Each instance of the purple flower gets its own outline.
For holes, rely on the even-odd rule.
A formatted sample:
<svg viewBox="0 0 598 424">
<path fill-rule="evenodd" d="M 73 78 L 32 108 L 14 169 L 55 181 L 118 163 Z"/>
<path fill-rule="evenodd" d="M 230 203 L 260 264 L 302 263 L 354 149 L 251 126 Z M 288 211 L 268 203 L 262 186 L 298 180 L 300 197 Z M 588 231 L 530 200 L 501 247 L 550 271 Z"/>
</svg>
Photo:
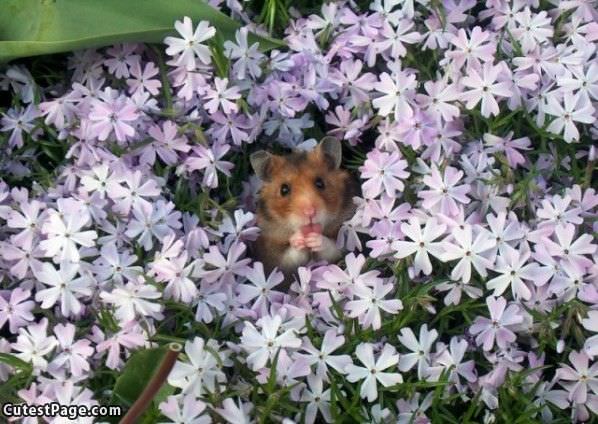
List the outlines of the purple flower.
<svg viewBox="0 0 598 424">
<path fill-rule="evenodd" d="M 495 342 L 500 348 L 505 349 L 508 345 L 516 340 L 516 336 L 510 328 L 514 325 L 522 322 L 523 318 L 519 313 L 519 307 L 514 304 L 509 305 L 505 310 L 507 303 L 503 297 L 496 298 L 489 296 L 486 301 L 490 315 L 490 319 L 484 317 L 478 316 L 469 330 L 473 336 L 477 334 L 476 343 L 482 346 L 485 351 L 491 350 Z"/>
</svg>

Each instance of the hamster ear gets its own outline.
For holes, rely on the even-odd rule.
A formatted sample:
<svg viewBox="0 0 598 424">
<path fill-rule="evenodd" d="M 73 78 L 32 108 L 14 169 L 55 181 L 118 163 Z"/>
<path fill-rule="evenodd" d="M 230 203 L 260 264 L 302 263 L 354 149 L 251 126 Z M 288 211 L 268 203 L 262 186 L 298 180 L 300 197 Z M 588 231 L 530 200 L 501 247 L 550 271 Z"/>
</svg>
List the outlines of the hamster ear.
<svg viewBox="0 0 598 424">
<path fill-rule="evenodd" d="M 326 159 L 330 160 L 331 167 L 334 169 L 338 169 L 340 167 L 342 158 L 342 147 L 340 142 L 336 137 L 327 136 L 322 139 L 318 145 L 318 148 L 322 154 L 324 154 Z"/>
<path fill-rule="evenodd" d="M 250 155 L 250 161 L 251 165 L 259 179 L 263 181 L 269 179 L 271 155 L 267 152 L 263 150 L 255 152 Z"/>
</svg>

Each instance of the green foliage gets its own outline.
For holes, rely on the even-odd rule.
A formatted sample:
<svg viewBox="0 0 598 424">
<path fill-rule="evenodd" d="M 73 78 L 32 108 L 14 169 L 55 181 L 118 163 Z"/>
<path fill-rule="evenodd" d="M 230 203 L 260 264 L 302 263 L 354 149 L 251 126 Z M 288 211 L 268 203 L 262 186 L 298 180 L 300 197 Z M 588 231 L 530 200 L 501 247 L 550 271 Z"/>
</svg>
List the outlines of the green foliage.
<svg viewBox="0 0 598 424">
<path fill-rule="evenodd" d="M 188 15 L 195 22 L 202 20 L 208 20 L 225 39 L 234 39 L 235 31 L 240 27 L 239 23 L 203 2 L 194 0 L 126 0 L 5 0 L 0 18 L 0 63 L 18 58 L 104 46 L 122 42 L 146 42 L 155 43 L 162 42 L 165 36 L 175 34 L 174 21 Z M 283 45 L 281 41 L 266 37 L 252 35 L 250 42 L 259 42 L 261 49 L 266 50 Z"/>
</svg>

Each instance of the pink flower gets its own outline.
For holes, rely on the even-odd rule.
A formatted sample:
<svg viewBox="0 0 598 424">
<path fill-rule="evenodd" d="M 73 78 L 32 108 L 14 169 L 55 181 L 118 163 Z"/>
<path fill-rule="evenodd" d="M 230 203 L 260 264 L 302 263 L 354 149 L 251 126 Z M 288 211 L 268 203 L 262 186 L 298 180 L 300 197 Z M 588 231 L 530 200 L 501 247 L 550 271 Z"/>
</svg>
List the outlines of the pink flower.
<svg viewBox="0 0 598 424">
<path fill-rule="evenodd" d="M 148 62 L 145 66 L 142 71 L 140 62 L 135 62 L 130 70 L 131 76 L 134 78 L 127 79 L 126 83 L 129 87 L 129 93 L 131 94 L 140 91 L 147 91 L 153 96 L 157 95 L 162 84 L 159 79 L 151 79 L 158 74 L 159 71 L 153 62 Z"/>
<path fill-rule="evenodd" d="M 546 113 L 555 117 L 550 123 L 547 130 L 553 133 L 558 134 L 563 133 L 564 138 L 567 143 L 575 142 L 579 140 L 580 135 L 575 122 L 579 122 L 587 124 L 593 123 L 596 119 L 594 115 L 595 109 L 587 98 L 578 94 L 574 95 L 571 91 L 565 91 L 563 98 L 563 102 L 554 94 L 547 96 L 547 105 L 545 111 Z"/>
<path fill-rule="evenodd" d="M 17 287 L 10 292 L 10 297 L 8 301 L 0 293 L 0 330 L 8 320 L 9 326 L 9 331 L 14 334 L 16 334 L 19 328 L 34 320 L 33 314 L 31 313 L 35 306 L 35 302 L 29 300 L 31 293 L 29 290 L 24 290 L 19 287 Z"/>
<path fill-rule="evenodd" d="M 41 371 L 45 371 L 48 363 L 46 356 L 55 349 L 58 343 L 55 337 L 47 335 L 48 323 L 48 319 L 44 317 L 39 322 L 31 324 L 25 328 L 20 328 L 18 337 L 16 342 L 11 345 L 12 349 L 18 353 L 13 354 L 18 358 L 33 365 L 35 374 L 39 374 Z"/>
<path fill-rule="evenodd" d="M 193 151 L 194 155 L 189 156 L 185 162 L 187 169 L 191 171 L 198 170 L 204 170 L 204 175 L 202 184 L 210 188 L 218 188 L 218 170 L 227 176 L 230 176 L 230 171 L 234 166 L 231 162 L 220 160 L 227 154 L 231 145 L 215 143 L 211 148 L 207 148 L 202 145 L 194 146 Z"/>
<path fill-rule="evenodd" d="M 473 28 L 469 40 L 464 28 L 459 29 L 457 34 L 452 37 L 450 41 L 457 49 L 446 52 L 446 57 L 452 59 L 455 67 L 460 69 L 465 63 L 467 67 L 473 66 L 481 66 L 480 60 L 484 62 L 493 62 L 496 49 L 496 45 L 491 39 L 492 32 L 488 31 L 483 31 L 481 27 L 477 26 Z"/>
<path fill-rule="evenodd" d="M 375 90 L 384 94 L 376 98 L 372 101 L 374 108 L 378 109 L 379 115 L 386 116 L 393 113 L 396 121 L 401 117 L 409 117 L 413 114 L 413 110 L 410 104 L 412 94 L 417 84 L 415 75 L 404 72 L 394 73 L 392 76 L 385 72 L 380 75 L 380 81 L 374 84 Z"/>
<path fill-rule="evenodd" d="M 503 67 L 499 65 L 492 65 L 490 61 L 483 65 L 482 77 L 475 68 L 471 67 L 467 69 L 467 75 L 461 79 L 462 84 L 472 89 L 464 92 L 461 97 L 466 103 L 466 109 L 472 109 L 481 101 L 481 115 L 487 118 L 493 115 L 499 115 L 499 106 L 494 96 L 508 97 L 512 95 L 509 83 L 505 82 L 496 82 L 499 75 L 503 70 Z"/>
<path fill-rule="evenodd" d="M 523 155 L 519 150 L 530 150 L 531 141 L 528 137 L 524 137 L 512 140 L 513 133 L 511 130 L 504 138 L 493 135 L 489 133 L 484 134 L 484 141 L 489 148 L 489 153 L 504 152 L 509 166 L 514 168 L 525 163 L 525 159 Z"/>
<path fill-rule="evenodd" d="M 75 335 L 76 325 L 70 324 L 58 324 L 53 328 L 58 342 L 58 348 L 60 352 L 56 356 L 49 365 L 50 370 L 68 369 L 71 375 L 75 377 L 80 377 L 90 370 L 90 366 L 87 358 L 88 358 L 94 353 L 94 349 L 90 345 L 90 341 L 85 339 L 80 339 L 75 341 Z"/>
<path fill-rule="evenodd" d="M 469 184 L 456 185 L 463 176 L 463 171 L 447 166 L 442 177 L 437 167 L 433 166 L 431 170 L 431 175 L 425 175 L 423 181 L 431 190 L 423 190 L 419 191 L 418 196 L 423 199 L 422 205 L 425 209 L 432 210 L 437 210 L 442 214 L 449 216 L 454 216 L 458 214 L 459 210 L 457 202 L 468 204 L 470 200 L 467 195 L 471 188 Z"/>
<path fill-rule="evenodd" d="M 567 381 L 559 383 L 569 391 L 568 399 L 573 402 L 582 404 L 587 402 L 588 396 L 588 391 L 598 393 L 598 362 L 589 367 L 589 356 L 583 351 L 578 352 L 572 351 L 569 355 L 569 360 L 573 367 L 563 363 L 561 368 L 557 369 L 556 375 L 559 379 Z"/>
<path fill-rule="evenodd" d="M 485 299 L 490 313 L 490 319 L 478 316 L 469 330 L 473 336 L 477 334 L 476 341 L 478 346 L 482 345 L 485 351 L 491 350 L 496 339 L 497 346 L 504 350 L 508 345 L 516 340 L 516 336 L 509 327 L 522 322 L 523 318 L 519 313 L 519 307 L 513 303 L 505 309 L 507 302 L 503 297 L 494 298 L 490 296 Z"/>
<path fill-rule="evenodd" d="M 89 114 L 89 118 L 92 123 L 93 132 L 97 134 L 97 138 L 101 141 L 106 140 L 113 132 L 117 141 L 122 143 L 133 137 L 136 132 L 134 127 L 134 123 L 139 117 L 139 112 L 137 106 L 131 102 L 129 98 L 123 96 L 119 96 L 108 87 L 102 96 L 102 100 L 95 100 L 92 104 L 92 108 Z"/>
<path fill-rule="evenodd" d="M 562 258 L 570 263 L 577 269 L 582 272 L 586 269 L 592 266 L 592 261 L 584 256 L 592 254 L 596 251 L 596 245 L 592 243 L 592 236 L 588 234 L 583 234 L 573 242 L 575 228 L 574 224 L 556 225 L 555 232 L 558 243 L 546 237 L 542 237 L 542 242 L 547 249 L 550 255 Z"/>
<path fill-rule="evenodd" d="M 400 155 L 396 150 L 391 153 L 381 152 L 377 148 L 368 153 L 367 158 L 364 164 L 360 169 L 362 178 L 368 180 L 363 183 L 364 195 L 369 198 L 374 198 L 378 196 L 382 193 L 386 193 L 389 197 L 394 197 L 396 192 L 404 190 L 404 185 L 401 179 L 406 179 L 410 174 L 406 169 L 408 165 L 406 160 L 402 159 Z"/>
</svg>

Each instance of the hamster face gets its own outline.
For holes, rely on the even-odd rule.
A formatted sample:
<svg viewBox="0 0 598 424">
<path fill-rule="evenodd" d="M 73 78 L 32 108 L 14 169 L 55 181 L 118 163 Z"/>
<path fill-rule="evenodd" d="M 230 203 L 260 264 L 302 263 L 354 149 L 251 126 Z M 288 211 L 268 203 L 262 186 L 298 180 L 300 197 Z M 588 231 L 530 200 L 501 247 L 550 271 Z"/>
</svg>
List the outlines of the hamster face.
<svg viewBox="0 0 598 424">
<path fill-rule="evenodd" d="M 265 220 L 276 223 L 278 230 L 283 230 L 290 233 L 297 231 L 303 226 L 311 224 L 319 224 L 324 228 L 337 217 L 340 212 L 343 202 L 342 194 L 347 175 L 346 171 L 335 169 L 329 158 L 316 149 L 310 152 L 294 152 L 286 156 L 280 156 L 272 155 L 267 168 L 268 178 L 263 181 L 258 202 L 258 210 Z"/>
</svg>

